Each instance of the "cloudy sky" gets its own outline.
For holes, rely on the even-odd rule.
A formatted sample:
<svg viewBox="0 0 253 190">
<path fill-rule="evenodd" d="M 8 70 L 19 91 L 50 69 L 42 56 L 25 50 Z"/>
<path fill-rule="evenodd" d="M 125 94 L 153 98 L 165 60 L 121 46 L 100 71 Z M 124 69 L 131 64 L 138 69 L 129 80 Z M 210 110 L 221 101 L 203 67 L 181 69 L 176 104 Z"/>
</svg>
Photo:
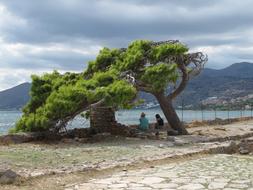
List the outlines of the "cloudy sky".
<svg viewBox="0 0 253 190">
<path fill-rule="evenodd" d="M 80 72 L 84 69 L 88 60 L 93 60 L 101 47 L 123 47 L 133 40 L 140 39 L 160 40 L 177 39 L 185 43 L 194 51 L 202 51 L 209 55 L 209 61 L 206 67 L 220 69 L 233 63 L 242 61 L 253 62 L 253 0 L 247 0 L 240 1 L 234 0 L 122 0 L 0 0 L 0 91 L 29 80 L 31 73 L 39 74 L 57 69 L 63 72 L 68 71 Z"/>
</svg>

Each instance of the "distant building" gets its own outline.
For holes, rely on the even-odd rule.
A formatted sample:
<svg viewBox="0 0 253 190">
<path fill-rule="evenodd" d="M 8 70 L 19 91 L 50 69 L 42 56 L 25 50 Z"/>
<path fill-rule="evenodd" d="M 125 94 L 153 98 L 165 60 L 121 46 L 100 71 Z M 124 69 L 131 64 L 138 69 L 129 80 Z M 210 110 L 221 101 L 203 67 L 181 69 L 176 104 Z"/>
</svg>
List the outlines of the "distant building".
<svg viewBox="0 0 253 190">
<path fill-rule="evenodd" d="M 251 106 L 249 105 L 245 105 L 245 109 L 250 110 L 251 108 Z"/>
</svg>

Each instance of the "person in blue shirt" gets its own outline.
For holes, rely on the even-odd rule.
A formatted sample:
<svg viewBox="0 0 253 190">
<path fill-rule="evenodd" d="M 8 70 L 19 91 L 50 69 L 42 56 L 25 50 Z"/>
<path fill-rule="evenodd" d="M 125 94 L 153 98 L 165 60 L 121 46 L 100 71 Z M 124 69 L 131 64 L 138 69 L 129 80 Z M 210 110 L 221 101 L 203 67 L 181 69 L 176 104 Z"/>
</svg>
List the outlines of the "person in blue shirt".
<svg viewBox="0 0 253 190">
<path fill-rule="evenodd" d="M 147 131 L 149 128 L 149 122 L 147 118 L 145 117 L 145 113 L 143 112 L 142 111 L 141 116 L 139 120 L 140 121 L 139 128 L 141 131 Z"/>
</svg>

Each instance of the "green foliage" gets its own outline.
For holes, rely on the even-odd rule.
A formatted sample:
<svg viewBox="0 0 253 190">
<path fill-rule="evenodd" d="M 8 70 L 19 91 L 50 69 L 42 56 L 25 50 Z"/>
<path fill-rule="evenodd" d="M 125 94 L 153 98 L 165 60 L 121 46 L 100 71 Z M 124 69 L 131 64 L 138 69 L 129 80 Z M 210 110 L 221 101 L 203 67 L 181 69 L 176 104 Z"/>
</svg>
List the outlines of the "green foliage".
<svg viewBox="0 0 253 190">
<path fill-rule="evenodd" d="M 53 119 L 62 118 L 63 118 L 76 111 L 76 109 L 87 102 L 88 102 L 89 92 L 85 89 L 79 88 L 75 85 L 74 87 L 69 85 L 70 86 L 65 86 L 61 87 L 58 91 L 54 91 L 48 98 L 45 105 L 46 116 Z"/>
<path fill-rule="evenodd" d="M 116 49 L 109 50 L 111 49 L 108 48 L 103 48 L 99 53 L 95 61 L 91 61 L 88 63 L 88 67 L 86 71 L 84 71 L 88 74 L 93 74 L 95 72 L 102 71 L 106 71 L 106 69 L 116 62 L 120 54 L 120 50 Z"/>
<path fill-rule="evenodd" d="M 61 120 L 75 112 L 82 107 L 82 105 L 88 102 L 87 97 L 89 97 L 89 93 L 86 89 L 78 88 L 76 84 L 75 86 L 70 85 L 61 86 L 58 90 L 53 91 L 46 100 L 43 105 L 42 105 L 34 111 L 23 115 L 23 116 L 18 122 L 16 126 L 16 131 L 41 131 L 46 130 L 52 127 L 59 120 Z"/>
<path fill-rule="evenodd" d="M 24 107 L 23 111 L 27 114 L 35 112 L 37 108 L 38 108 L 44 104 L 47 98 L 48 98 L 52 91 L 58 90 L 58 88 L 64 85 L 76 83 L 74 82 L 80 78 L 80 74 L 71 73 L 67 73 L 64 75 L 62 75 L 56 71 L 52 72 L 54 73 L 48 74 L 48 73 L 40 77 L 41 76 L 32 75 L 32 85 L 30 93 L 31 98 L 28 104 Z"/>
<path fill-rule="evenodd" d="M 137 91 L 134 86 L 126 81 L 121 77 L 121 73 L 125 71 L 131 71 L 137 74 L 136 79 L 151 86 L 153 92 L 161 92 L 167 87 L 168 83 L 175 83 L 178 78 L 178 71 L 176 63 L 167 62 L 167 57 L 171 55 L 178 55 L 186 53 L 189 49 L 184 45 L 179 43 L 173 44 L 162 44 L 158 46 L 152 46 L 152 41 L 139 40 L 130 44 L 126 50 L 105 48 L 100 51 L 97 57 L 94 61 L 90 61 L 86 70 L 82 73 L 66 73 L 63 75 L 55 71 L 53 73 L 40 76 L 32 75 L 31 101 L 24 107 L 22 118 L 17 122 L 16 127 L 12 132 L 17 131 L 39 131 L 48 130 L 54 127 L 58 123 L 86 107 L 103 99 L 105 100 L 105 104 L 109 106 L 114 106 L 120 108 L 129 108 L 134 105 L 131 101 L 136 97 Z M 145 64 L 150 63 L 149 66 Z"/>
<path fill-rule="evenodd" d="M 96 81 L 96 86 L 100 87 L 107 86 L 112 83 L 117 79 L 117 75 L 111 71 L 106 71 L 108 72 L 99 72 L 95 73 L 92 79 L 94 81 Z"/>
<path fill-rule="evenodd" d="M 151 49 L 151 41 L 139 40 L 130 44 L 126 51 L 120 56 L 122 56 L 121 59 L 118 60 L 117 64 L 117 68 L 121 71 L 129 70 L 138 71 L 144 66 L 145 60 L 148 55 L 148 54 Z"/>
<path fill-rule="evenodd" d="M 167 86 L 169 82 L 175 83 L 178 77 L 177 67 L 176 64 L 172 64 L 170 65 L 163 63 L 161 64 L 160 64 L 148 67 L 145 68 L 145 71 L 141 78 L 142 82 L 143 81 L 150 86 L 151 86 L 153 91 L 155 92 L 159 92 L 164 90 Z"/>
<path fill-rule="evenodd" d="M 168 55 L 178 55 L 186 53 L 188 50 L 187 46 L 184 45 L 180 43 L 177 43 L 173 44 L 163 44 L 152 49 L 151 55 L 150 56 L 153 64 L 154 63 L 161 61 L 162 61 L 168 57 Z"/>
<path fill-rule="evenodd" d="M 16 129 L 17 128 L 10 128 L 8 132 L 10 134 L 15 134 L 17 132 Z"/>
<path fill-rule="evenodd" d="M 105 99 L 107 105 L 110 105 L 122 107 L 126 106 L 128 102 L 135 97 L 136 91 L 134 87 L 125 81 L 119 80 L 112 74 L 115 73 L 111 71 L 109 72 L 99 72 L 95 74 L 93 78 L 86 80 L 80 79 L 75 82 L 65 84 L 60 87 L 56 90 L 51 91 L 44 102 L 35 110 L 29 110 L 29 106 L 26 107 L 26 112 L 18 122 L 17 122 L 15 130 L 16 132 L 21 131 L 42 131 L 47 130 L 54 127 L 57 122 L 62 121 L 67 117 L 71 115 L 84 107 L 85 107 L 102 99 Z M 55 81 L 51 81 L 52 85 Z"/>
<path fill-rule="evenodd" d="M 107 87 L 107 104 L 110 105 L 117 106 L 123 108 L 127 107 L 129 102 L 129 100 L 131 100 L 135 97 L 136 93 L 136 89 L 131 85 L 125 81 L 119 80 L 120 81 L 116 81 L 112 84 Z"/>
</svg>

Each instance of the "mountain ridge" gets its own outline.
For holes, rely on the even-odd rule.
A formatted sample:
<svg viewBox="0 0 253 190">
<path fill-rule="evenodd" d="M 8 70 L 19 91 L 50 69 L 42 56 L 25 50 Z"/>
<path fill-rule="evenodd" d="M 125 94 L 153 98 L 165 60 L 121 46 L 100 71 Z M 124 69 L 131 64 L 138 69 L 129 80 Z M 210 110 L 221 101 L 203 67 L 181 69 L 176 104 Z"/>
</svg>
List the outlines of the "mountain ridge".
<svg viewBox="0 0 253 190">
<path fill-rule="evenodd" d="M 26 82 L 27 83 L 23 83 L 11 88 L 4 90 L 0 92 L 0 108 L 1 110 L 16 109 L 21 109 L 28 101 L 30 97 L 29 94 L 30 89 L 31 85 L 30 83 Z"/>
<path fill-rule="evenodd" d="M 243 97 L 250 94 L 253 94 L 253 63 L 243 62 L 239 63 L 235 63 L 225 68 L 219 70 L 215 69 L 206 68 L 197 76 L 190 80 L 185 90 L 176 98 L 175 103 L 176 106 L 180 106 L 183 104 L 186 106 L 193 107 L 200 106 L 201 102 L 211 97 L 216 97 L 222 100 L 227 101 L 234 98 Z M 154 97 L 148 94 L 144 93 L 140 93 L 140 98 L 144 99 L 148 102 L 152 102 L 155 104 L 157 103 Z"/>
<path fill-rule="evenodd" d="M 183 93 L 176 99 L 175 103 L 177 106 L 182 105 L 183 102 L 186 105 L 196 105 L 204 101 L 210 97 L 217 97 L 223 100 L 233 99 L 234 98 L 243 97 L 253 93 L 253 63 L 243 62 L 235 63 L 225 68 L 221 69 L 217 69 L 205 68 L 200 74 L 189 81 L 189 83 Z M 30 97 L 29 92 L 31 85 L 30 83 L 24 83 L 9 89 L 0 92 L 0 110 L 9 109 L 20 109 L 26 104 Z M 146 103 L 147 104 L 151 102 L 156 103 L 155 99 L 152 95 L 142 92 L 138 94 L 141 99 L 145 99 Z"/>
</svg>

